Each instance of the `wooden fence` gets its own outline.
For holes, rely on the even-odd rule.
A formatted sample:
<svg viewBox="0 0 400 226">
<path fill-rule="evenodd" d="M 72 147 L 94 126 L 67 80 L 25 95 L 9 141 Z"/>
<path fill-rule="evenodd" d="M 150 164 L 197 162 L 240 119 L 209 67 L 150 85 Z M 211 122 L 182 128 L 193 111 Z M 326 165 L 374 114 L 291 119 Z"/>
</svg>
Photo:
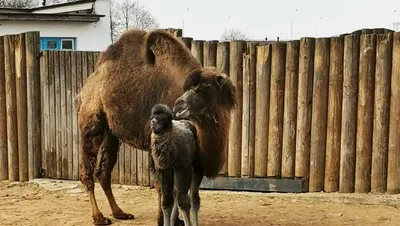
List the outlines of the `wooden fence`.
<svg viewBox="0 0 400 226">
<path fill-rule="evenodd" d="M 29 32 L 16 35 L 7 35 L 0 38 L 0 180 L 22 181 L 26 181 L 40 176 L 41 162 L 41 137 L 40 80 L 38 57 L 40 52 L 39 39 L 39 32 Z"/>
<path fill-rule="evenodd" d="M 42 135 L 42 165 L 45 177 L 68 179 L 78 180 L 80 173 L 80 159 L 79 154 L 80 138 L 78 135 L 78 127 L 77 114 L 74 108 L 74 101 L 76 97 L 88 76 L 95 70 L 96 63 L 100 52 L 62 51 L 43 51 L 40 63 L 41 67 L 42 111 L 42 125 L 44 137 Z M 130 184 L 137 184 L 146 186 L 150 185 L 150 180 L 148 168 L 148 153 L 141 150 L 137 150 L 125 144 L 121 144 L 118 160 L 112 175 L 113 183 Z"/>
<path fill-rule="evenodd" d="M 237 89 L 239 107 L 233 114 L 225 165 L 220 175 L 231 177 L 286 178 L 303 180 L 303 191 L 350 192 L 377 192 L 400 193 L 400 113 L 400 33 L 388 32 L 381 30 L 365 30 L 351 34 L 329 38 L 303 38 L 293 41 L 272 43 L 236 41 L 225 42 L 196 40 L 189 37 L 180 38 L 203 65 L 215 67 L 229 75 Z M 15 176 L 15 167 L 18 161 L 20 169 L 25 169 L 25 158 L 18 158 L 17 152 L 28 153 L 28 169 L 33 168 L 32 173 L 42 170 L 43 176 L 67 179 L 79 179 L 79 140 L 76 114 L 73 105 L 74 98 L 87 77 L 94 70 L 98 52 L 70 52 L 44 51 L 40 59 L 40 93 L 28 88 L 36 85 L 38 81 L 27 72 L 22 73 L 10 68 L 16 64 L 10 56 L 13 51 L 3 51 L 1 47 L 10 48 L 10 37 L 18 41 L 20 36 L 6 36 L 0 47 L 0 72 L 6 70 L 6 85 L 2 76 L 0 86 L 0 179 L 23 180 Z M 113 172 L 113 183 L 149 185 L 148 153 L 122 144 L 117 164 Z M 25 103 L 17 101 L 27 91 L 27 118 L 17 112 L 24 109 Z M 19 143 L 19 138 L 24 139 L 26 124 L 28 133 L 28 144 Z M 41 118 L 39 126 L 32 126 L 31 122 L 40 113 Z M 28 92 L 19 81 L 26 73 Z M 30 135 L 41 131 L 41 140 L 30 139 Z M 41 109 L 37 107 L 36 96 L 40 96 Z M 174 31 L 177 37 L 182 33 Z M 36 173 L 31 177 L 41 176 Z M 21 53 L 16 51 L 15 56 Z"/>
</svg>

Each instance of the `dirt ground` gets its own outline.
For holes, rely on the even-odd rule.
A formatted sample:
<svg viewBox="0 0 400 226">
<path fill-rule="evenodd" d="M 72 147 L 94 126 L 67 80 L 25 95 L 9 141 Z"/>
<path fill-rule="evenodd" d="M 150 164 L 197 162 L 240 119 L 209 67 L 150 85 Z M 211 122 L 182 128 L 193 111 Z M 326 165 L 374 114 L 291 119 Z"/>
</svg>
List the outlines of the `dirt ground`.
<svg viewBox="0 0 400 226">
<path fill-rule="evenodd" d="M 238 226 L 243 225 L 250 226 L 261 226 L 272 225 L 277 226 L 322 225 L 336 226 L 343 225 L 400 225 L 400 195 L 342 194 L 336 193 L 288 194 L 266 193 L 233 192 L 225 191 L 201 191 L 202 203 L 200 213 L 200 225 L 207 226 Z M 86 193 L 82 191 L 79 183 L 74 181 L 41 180 L 25 183 L 0 182 L 0 225 L 37 225 L 46 226 L 65 225 L 88 226 L 92 225 L 90 205 Z M 110 211 L 106 198 L 98 184 L 96 184 L 96 193 L 99 205 L 104 215 L 109 216 L 115 225 L 156 225 L 156 195 L 153 189 L 131 186 L 113 185 L 117 201 L 125 211 L 134 214 L 135 219 L 128 221 L 116 220 L 110 216 Z"/>
</svg>

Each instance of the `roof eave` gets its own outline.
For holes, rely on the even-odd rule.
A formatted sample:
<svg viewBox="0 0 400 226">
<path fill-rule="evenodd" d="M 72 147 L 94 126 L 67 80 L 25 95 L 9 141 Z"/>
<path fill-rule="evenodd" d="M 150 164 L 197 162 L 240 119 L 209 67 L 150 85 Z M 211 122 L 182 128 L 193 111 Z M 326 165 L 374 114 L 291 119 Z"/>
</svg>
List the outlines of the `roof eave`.
<svg viewBox="0 0 400 226">
<path fill-rule="evenodd" d="M 25 14 L 18 14 L 0 13 L 0 21 L 49 21 L 70 22 L 97 22 L 99 21 L 101 17 L 105 17 L 105 15 L 93 15 L 71 14 L 33 14 L 29 13 Z"/>
</svg>

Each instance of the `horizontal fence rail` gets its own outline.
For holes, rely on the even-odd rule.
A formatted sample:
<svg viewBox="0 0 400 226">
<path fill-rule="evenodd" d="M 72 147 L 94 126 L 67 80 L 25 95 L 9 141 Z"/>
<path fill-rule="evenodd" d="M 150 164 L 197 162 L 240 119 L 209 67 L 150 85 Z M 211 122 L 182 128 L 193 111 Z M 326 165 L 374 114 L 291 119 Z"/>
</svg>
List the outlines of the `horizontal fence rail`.
<svg viewBox="0 0 400 226">
<path fill-rule="evenodd" d="M 400 89 L 400 33 L 382 29 L 364 30 L 329 38 L 305 38 L 284 42 L 216 41 L 195 40 L 189 37 L 181 37 L 182 31 L 168 29 L 179 38 L 204 67 L 214 67 L 229 76 L 237 89 L 238 107 L 232 114 L 232 119 L 225 156 L 227 160 L 219 175 L 227 177 L 254 178 L 297 179 L 302 181 L 303 192 L 377 192 L 400 193 Z M 39 57 L 38 32 L 19 34 L 0 37 L 0 180 L 26 180 L 41 176 L 77 180 L 80 173 L 79 147 L 80 143 L 77 115 L 73 100 L 95 68 L 100 52 L 62 51 L 43 51 Z M 151 186 L 148 163 L 150 153 L 121 144 L 117 163 L 112 173 L 112 183 L 131 184 Z"/>
</svg>

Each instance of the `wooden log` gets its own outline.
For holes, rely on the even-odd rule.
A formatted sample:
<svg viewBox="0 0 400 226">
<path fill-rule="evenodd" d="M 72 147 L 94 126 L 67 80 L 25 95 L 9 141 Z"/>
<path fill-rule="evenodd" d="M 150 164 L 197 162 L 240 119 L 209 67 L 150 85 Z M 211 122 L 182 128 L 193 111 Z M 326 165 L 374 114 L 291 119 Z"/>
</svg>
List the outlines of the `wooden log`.
<svg viewBox="0 0 400 226">
<path fill-rule="evenodd" d="M 25 38 L 25 34 L 19 34 L 16 39 L 15 46 L 15 64 L 16 86 L 17 113 L 18 135 L 18 147 L 19 169 L 19 181 L 29 181 L 29 157 L 28 148 L 27 113 L 27 89 L 26 66 L 26 57 Z"/>
<path fill-rule="evenodd" d="M 49 177 L 49 169 L 47 163 L 48 154 L 50 149 L 50 120 L 49 113 L 50 115 L 49 100 L 49 72 L 48 51 L 43 51 L 43 55 L 40 59 L 40 67 L 41 97 L 41 137 L 41 154 L 42 158 L 41 163 L 41 167 L 44 171 L 43 172 L 43 177 Z"/>
<path fill-rule="evenodd" d="M 88 58 L 89 52 L 82 52 L 82 87 L 86 82 L 86 80 L 88 76 Z"/>
<path fill-rule="evenodd" d="M 246 50 L 247 50 L 243 60 L 243 102 L 242 125 L 242 144 L 241 148 L 242 152 L 241 163 L 241 177 L 254 177 L 254 163 L 255 129 L 255 100 L 256 60 L 256 53 L 257 43 L 248 43 Z"/>
<path fill-rule="evenodd" d="M 249 150 L 249 176 L 254 178 L 255 164 L 255 134 L 256 114 L 255 116 L 256 108 L 256 77 L 257 69 L 256 71 L 257 61 L 257 49 L 258 43 L 252 43 L 247 46 L 250 59 L 250 74 L 248 84 L 249 82 L 249 138 L 249 142 L 248 146 Z"/>
<path fill-rule="evenodd" d="M 82 52 L 78 51 L 76 53 L 76 61 L 77 87 L 77 92 L 79 93 L 83 85 L 83 81 L 82 74 L 83 76 L 82 63 L 83 63 Z M 74 165 L 74 169 L 77 168 L 76 172 L 75 170 L 76 176 L 78 179 L 80 176 L 80 169 L 81 159 L 79 155 L 80 155 L 81 138 L 80 136 L 78 122 L 78 118 L 76 126 L 78 130 L 78 134 L 77 138 L 78 140 L 78 145 L 79 149 L 77 151 L 77 156 L 75 156 L 75 160 L 77 160 L 77 167 L 75 163 Z M 112 183 L 115 178 L 114 174 L 115 170 L 113 170 L 112 173 Z M 115 169 L 115 167 L 118 169 L 117 165 L 113 168 Z"/>
<path fill-rule="evenodd" d="M 66 96 L 67 88 L 67 83 L 66 79 L 67 75 L 67 70 L 69 65 L 68 61 L 67 52 L 65 51 L 60 51 L 60 75 L 61 109 L 60 117 L 61 121 L 61 154 L 60 158 L 62 170 L 61 171 L 61 177 L 67 179 L 68 177 L 68 141 L 67 120 L 68 116 L 67 115 L 67 94 Z"/>
<path fill-rule="evenodd" d="M 0 37 L 0 180 L 8 180 L 8 160 L 7 137 L 7 118 L 6 97 L 6 89 L 5 76 L 4 47 L 4 37 Z"/>
<path fill-rule="evenodd" d="M 137 159 L 136 157 L 137 162 L 136 167 L 137 165 L 137 184 L 140 186 L 144 185 L 143 184 L 143 169 L 142 165 L 143 166 L 142 162 L 143 162 L 142 154 L 142 150 L 138 149 L 136 149 L 137 157 L 136 155 Z"/>
<path fill-rule="evenodd" d="M 72 66 L 73 68 L 72 61 L 72 52 L 70 51 L 65 51 L 65 84 L 66 106 L 66 142 L 66 152 L 67 154 L 65 159 L 67 167 L 67 171 L 65 174 L 67 177 L 67 179 L 72 179 L 73 175 L 73 145 L 72 122 L 73 105 L 72 96 Z"/>
<path fill-rule="evenodd" d="M 391 33 L 383 34 L 383 33 L 377 37 L 375 84 L 373 131 L 371 178 L 371 192 L 378 193 L 386 192 L 387 184 L 388 151 L 389 131 L 390 91 L 390 80 L 392 64 L 392 54 L 393 34 Z"/>
<path fill-rule="evenodd" d="M 49 176 L 53 178 L 57 177 L 57 164 L 56 166 L 57 160 L 56 158 L 57 154 L 57 115 L 57 109 L 56 100 L 57 102 L 56 93 L 56 83 L 59 83 L 58 74 L 55 70 L 56 70 L 55 62 L 56 56 L 56 52 L 52 51 L 48 51 L 48 66 L 49 64 L 48 72 L 49 72 L 48 76 L 49 80 L 48 79 L 49 87 L 49 93 L 50 125 L 49 124 L 50 148 L 47 158 L 47 165 L 49 169 Z"/>
<path fill-rule="evenodd" d="M 271 78 L 269 117 L 268 151 L 267 176 L 270 177 L 281 177 L 282 148 L 283 128 L 284 93 L 285 83 L 285 69 L 286 51 L 286 47 L 285 43 L 278 42 L 272 44 Z"/>
<path fill-rule="evenodd" d="M 178 37 L 182 37 L 182 29 L 174 29 L 173 34 L 174 36 L 180 38 Z"/>
<path fill-rule="evenodd" d="M 309 192 L 315 192 L 322 191 L 324 188 L 325 155 L 326 142 L 327 116 L 328 92 L 330 47 L 330 38 L 317 38 L 315 46 L 315 60 L 314 67 L 313 90 L 312 115 L 311 134 L 310 157 L 310 169 Z"/>
<path fill-rule="evenodd" d="M 125 147 L 122 142 L 122 144 L 120 146 L 120 150 L 118 154 L 119 166 L 119 184 L 125 184 L 125 178 L 124 176 L 125 172 Z"/>
<path fill-rule="evenodd" d="M 131 165 L 130 169 L 131 169 L 130 173 L 131 179 L 131 184 L 133 185 L 137 185 L 137 175 L 136 160 L 137 162 L 136 153 L 136 149 L 130 146 L 131 161 Z"/>
<path fill-rule="evenodd" d="M 267 175 L 268 138 L 269 118 L 269 108 L 270 92 L 269 94 L 270 87 L 271 65 L 271 45 L 266 45 L 257 47 L 256 79 L 256 111 L 255 116 L 256 120 L 255 129 L 255 153 L 254 157 L 255 161 L 255 177 L 266 177 Z"/>
<path fill-rule="evenodd" d="M 334 192 L 339 190 L 339 180 L 340 158 L 341 123 L 342 107 L 343 83 L 343 68 L 344 46 L 344 37 L 335 37 L 331 38 L 330 55 L 329 87 L 328 90 L 328 107 L 326 152 L 325 177 L 324 190 L 327 192 Z"/>
<path fill-rule="evenodd" d="M 71 90 L 72 94 L 71 99 L 71 105 L 72 109 L 70 109 L 71 111 L 72 118 L 71 122 L 72 132 L 72 165 L 70 165 L 70 169 L 71 169 L 70 173 L 71 177 L 75 180 L 79 179 L 79 172 L 78 174 L 79 165 L 78 167 L 79 161 L 79 150 L 78 127 L 78 116 L 76 110 L 75 112 L 75 107 L 74 103 L 77 95 L 79 92 L 78 81 L 77 77 L 78 77 L 77 71 L 78 72 L 77 68 L 78 64 L 77 59 L 77 52 L 72 52 L 71 55 Z"/>
<path fill-rule="evenodd" d="M 124 143 L 123 145 L 125 150 L 124 166 L 125 168 L 124 178 L 125 184 L 131 184 L 131 174 L 130 176 L 131 171 L 130 166 L 131 168 L 131 158 L 130 147 L 128 145 Z"/>
<path fill-rule="evenodd" d="M 42 161 L 41 152 L 41 86 L 39 64 L 40 39 L 39 32 L 29 32 L 25 34 L 26 58 L 26 66 L 27 88 L 27 127 L 28 143 L 29 165 L 29 180 L 39 177 L 41 173 L 41 165 Z"/>
<path fill-rule="evenodd" d="M 217 53 L 217 47 L 218 41 L 212 40 L 214 41 L 206 41 L 204 44 L 203 50 L 204 52 L 204 67 L 216 67 Z"/>
<path fill-rule="evenodd" d="M 302 38 L 300 41 L 299 64 L 298 92 L 297 107 L 296 139 L 296 154 L 295 173 L 295 177 L 303 179 L 303 191 L 308 191 L 309 178 L 310 154 L 311 127 L 312 111 L 313 81 L 314 70 L 315 38 Z"/>
<path fill-rule="evenodd" d="M 389 135 L 389 141 L 388 164 L 387 193 L 400 193 L 400 177 L 399 179 L 400 171 L 400 138 L 399 140 L 400 134 L 400 73 L 400 33 L 396 32 L 393 36 L 393 54 L 392 63 L 391 86 L 390 104 Z"/>
<path fill-rule="evenodd" d="M 61 57 L 61 52 L 55 52 L 54 55 L 54 64 L 55 86 L 55 98 L 56 120 L 56 143 L 55 147 L 56 153 L 56 158 L 54 159 L 53 160 L 56 167 L 56 174 L 57 178 L 62 178 L 62 152 L 63 148 L 62 137 L 62 132 L 63 128 L 62 125 L 61 96 L 61 68 L 60 70 L 61 62 L 63 61 Z"/>
<path fill-rule="evenodd" d="M 243 73 L 242 69 L 243 63 L 243 54 L 246 49 L 246 43 L 243 41 L 231 41 L 230 46 L 230 77 L 237 91 L 237 108 L 232 113 L 231 120 L 231 124 L 229 132 L 229 151 L 228 168 L 228 176 L 240 176 L 240 172 L 241 168 L 240 166 L 241 160 L 241 144 L 242 134 L 241 136 L 242 128 L 242 95 Z"/>
<path fill-rule="evenodd" d="M 357 118 L 358 86 L 358 78 L 360 46 L 359 35 L 350 35 L 345 37 L 344 58 L 343 89 L 342 109 L 341 142 L 340 167 L 339 192 L 347 193 L 354 192 L 355 172 L 356 146 L 356 128 Z"/>
<path fill-rule="evenodd" d="M 206 41 L 202 40 L 193 40 L 191 46 L 191 52 L 194 57 L 199 61 L 201 65 L 205 65 L 203 63 L 204 56 L 204 48 L 203 50 L 204 42 Z"/>
<path fill-rule="evenodd" d="M 88 52 L 87 59 L 87 70 L 88 70 L 87 74 L 87 78 L 93 73 L 94 69 L 95 61 L 94 52 Z"/>
<path fill-rule="evenodd" d="M 185 45 L 189 50 L 191 49 L 191 45 L 192 45 L 193 38 L 189 37 L 182 37 L 181 39 Z"/>
<path fill-rule="evenodd" d="M 243 86 L 242 93 L 243 97 L 242 102 L 242 134 L 241 141 L 242 139 L 241 148 L 241 177 L 249 177 L 250 173 L 249 138 L 249 126 L 250 120 L 249 109 L 250 105 L 249 101 L 249 89 L 250 65 L 250 56 L 247 54 L 243 54 Z"/>
<path fill-rule="evenodd" d="M 365 193 L 370 191 L 371 181 L 371 172 L 372 150 L 373 128 L 374 90 L 375 71 L 376 51 L 376 34 L 361 35 L 360 46 L 359 85 L 358 101 L 357 128 L 356 162 L 355 192 Z"/>
<path fill-rule="evenodd" d="M 143 182 L 144 186 L 147 186 L 147 188 L 150 184 L 150 179 L 149 162 L 149 157 L 150 152 L 143 151 Z"/>
<path fill-rule="evenodd" d="M 116 163 L 112 171 L 111 180 L 111 182 L 115 184 L 119 183 L 119 159 L 120 151 L 121 147 L 119 147 L 118 155 Z"/>
<path fill-rule="evenodd" d="M 217 69 L 228 76 L 229 76 L 229 71 L 230 63 L 229 65 L 230 56 L 229 49 L 230 47 L 229 42 L 219 42 L 217 45 L 217 54 L 216 65 Z M 228 145 L 226 145 L 225 154 L 225 159 L 224 164 L 220 172 L 220 174 L 226 175 L 227 173 L 228 152 Z M 225 139 L 229 140 L 229 136 Z"/>
<path fill-rule="evenodd" d="M 286 56 L 285 76 L 284 107 L 283 126 L 282 167 L 282 177 L 287 178 L 295 178 L 295 165 L 296 143 L 296 134 L 297 112 L 297 102 L 298 84 L 299 62 L 299 52 L 300 42 L 296 40 L 287 43 Z"/>
<path fill-rule="evenodd" d="M 7 137 L 8 159 L 8 173 L 9 171 L 8 180 L 11 181 L 19 181 L 19 168 L 18 145 L 18 139 L 17 108 L 16 85 L 15 55 L 16 41 L 16 36 L 12 35 L 5 35 L 4 38 L 4 56 L 5 68 L 6 100 L 7 122 Z"/>
</svg>

